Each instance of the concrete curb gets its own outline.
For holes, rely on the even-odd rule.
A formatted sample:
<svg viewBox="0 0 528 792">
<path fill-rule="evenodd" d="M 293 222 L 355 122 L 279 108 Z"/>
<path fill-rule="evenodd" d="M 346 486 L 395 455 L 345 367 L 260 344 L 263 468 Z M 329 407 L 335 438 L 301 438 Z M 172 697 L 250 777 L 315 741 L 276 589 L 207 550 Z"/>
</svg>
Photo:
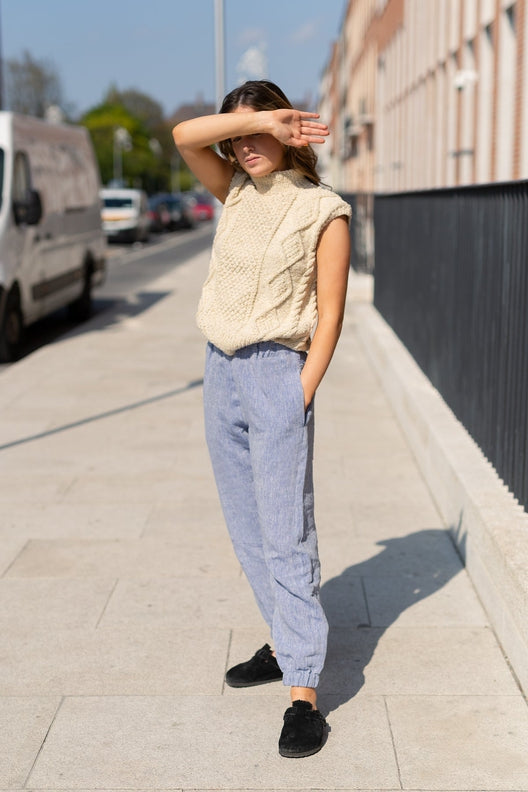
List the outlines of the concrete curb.
<svg viewBox="0 0 528 792">
<path fill-rule="evenodd" d="M 452 535 L 503 648 L 524 692 L 528 693 L 528 516 L 511 495 L 479 448 L 449 408 L 391 329 L 372 305 L 364 302 L 352 304 L 360 338 L 388 397 L 438 508 Z"/>
</svg>

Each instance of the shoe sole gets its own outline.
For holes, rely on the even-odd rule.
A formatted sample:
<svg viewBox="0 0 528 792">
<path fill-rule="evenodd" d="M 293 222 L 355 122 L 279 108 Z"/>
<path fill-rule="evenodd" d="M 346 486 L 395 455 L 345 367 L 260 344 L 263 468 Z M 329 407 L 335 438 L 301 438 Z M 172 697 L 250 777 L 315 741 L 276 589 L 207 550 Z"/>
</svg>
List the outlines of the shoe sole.
<svg viewBox="0 0 528 792">
<path fill-rule="evenodd" d="M 302 752 L 297 752 L 289 751 L 279 748 L 279 753 L 282 757 L 289 758 L 302 758 L 310 756 L 315 754 L 320 751 L 324 743 L 322 743 L 314 749 Z"/>
<path fill-rule="evenodd" d="M 271 679 L 252 682 L 235 682 L 229 681 L 226 677 L 225 681 L 227 685 L 233 688 L 240 688 L 251 687 L 260 685 L 267 684 L 274 682 L 282 681 L 282 676 Z"/>
</svg>

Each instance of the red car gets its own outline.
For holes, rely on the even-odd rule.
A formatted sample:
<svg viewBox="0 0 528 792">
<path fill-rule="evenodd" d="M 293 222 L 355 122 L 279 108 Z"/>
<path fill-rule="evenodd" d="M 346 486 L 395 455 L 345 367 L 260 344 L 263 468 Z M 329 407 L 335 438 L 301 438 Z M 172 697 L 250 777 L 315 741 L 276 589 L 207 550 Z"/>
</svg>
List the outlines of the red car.
<svg viewBox="0 0 528 792">
<path fill-rule="evenodd" d="M 214 210 L 213 199 L 207 194 L 195 192 L 197 193 L 192 193 L 191 200 L 191 208 L 195 221 L 214 220 Z"/>
</svg>

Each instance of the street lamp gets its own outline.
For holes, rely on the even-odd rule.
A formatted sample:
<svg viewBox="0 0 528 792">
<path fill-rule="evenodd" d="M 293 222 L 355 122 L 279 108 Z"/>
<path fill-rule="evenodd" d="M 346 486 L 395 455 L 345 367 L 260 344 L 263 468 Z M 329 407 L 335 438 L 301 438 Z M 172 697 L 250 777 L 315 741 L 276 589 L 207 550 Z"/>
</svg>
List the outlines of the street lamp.
<svg viewBox="0 0 528 792">
<path fill-rule="evenodd" d="M 216 68 L 215 72 L 216 78 L 216 110 L 219 111 L 222 103 L 225 92 L 225 67 L 224 14 L 224 7 L 223 0 L 214 0 L 215 20 L 215 48 Z"/>
<path fill-rule="evenodd" d="M 162 153 L 162 147 L 158 139 L 154 138 L 150 138 L 152 139 L 149 139 L 149 147 L 151 151 L 156 157 L 160 157 Z"/>
<path fill-rule="evenodd" d="M 113 180 L 114 186 L 119 187 L 123 186 L 123 169 L 122 154 L 123 150 L 130 151 L 132 148 L 132 140 L 128 130 L 122 127 L 115 127 L 113 134 Z"/>
</svg>

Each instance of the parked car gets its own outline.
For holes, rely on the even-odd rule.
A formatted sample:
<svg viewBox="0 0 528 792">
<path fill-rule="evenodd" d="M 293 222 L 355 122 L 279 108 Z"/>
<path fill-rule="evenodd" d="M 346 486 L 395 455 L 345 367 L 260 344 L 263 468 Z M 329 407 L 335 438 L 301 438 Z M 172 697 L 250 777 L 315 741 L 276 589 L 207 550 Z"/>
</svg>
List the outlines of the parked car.
<svg viewBox="0 0 528 792">
<path fill-rule="evenodd" d="M 166 193 L 161 193 L 151 197 L 149 203 L 150 221 L 155 224 L 157 230 L 166 230 L 171 231 L 179 229 L 189 229 L 194 227 L 195 221 L 191 205 L 189 200 L 184 194 Z"/>
<path fill-rule="evenodd" d="M 109 240 L 134 242 L 139 241 L 147 241 L 150 233 L 150 218 L 148 212 L 147 194 L 142 190 L 122 188 L 104 188 L 100 192 L 102 202 L 101 213 L 103 229 Z"/>
<path fill-rule="evenodd" d="M 106 242 L 101 223 L 99 192 L 100 176 L 89 134 L 85 128 L 70 125 L 54 124 L 10 112 L 0 112 L 0 361 L 10 361 L 16 358 L 20 349 L 24 327 L 66 305 L 74 317 L 85 320 L 91 313 L 92 288 L 102 282 L 105 272 Z"/>
<path fill-rule="evenodd" d="M 214 219 L 214 209 L 213 200 L 211 196 L 205 193 L 199 192 L 189 193 L 193 214 L 195 221 L 200 222 Z"/>
<path fill-rule="evenodd" d="M 150 223 L 150 230 L 153 232 L 162 232 L 168 229 L 170 221 L 170 213 L 163 195 L 155 195 L 148 198 L 148 212 Z"/>
</svg>

